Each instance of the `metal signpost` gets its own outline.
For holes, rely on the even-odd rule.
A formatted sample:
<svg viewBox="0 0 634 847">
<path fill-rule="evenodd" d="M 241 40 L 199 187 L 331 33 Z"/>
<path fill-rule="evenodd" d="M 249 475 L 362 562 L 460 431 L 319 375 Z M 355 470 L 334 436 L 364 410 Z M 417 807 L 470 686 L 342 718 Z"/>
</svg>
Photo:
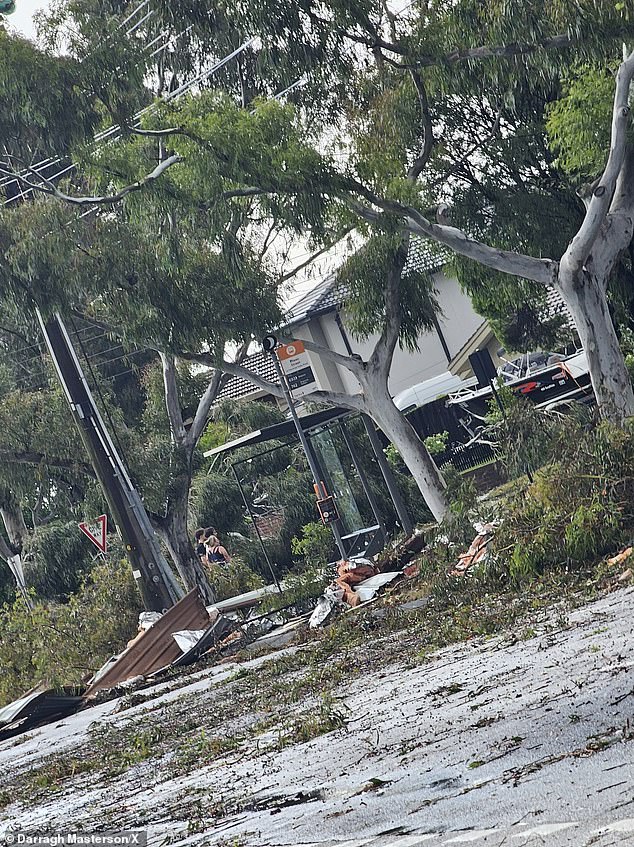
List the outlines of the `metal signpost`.
<svg viewBox="0 0 634 847">
<path fill-rule="evenodd" d="M 318 387 L 308 356 L 301 341 L 296 341 L 279 347 L 276 351 L 276 357 L 284 373 L 288 387 L 293 397 L 297 398 L 310 393 Z"/>
</svg>

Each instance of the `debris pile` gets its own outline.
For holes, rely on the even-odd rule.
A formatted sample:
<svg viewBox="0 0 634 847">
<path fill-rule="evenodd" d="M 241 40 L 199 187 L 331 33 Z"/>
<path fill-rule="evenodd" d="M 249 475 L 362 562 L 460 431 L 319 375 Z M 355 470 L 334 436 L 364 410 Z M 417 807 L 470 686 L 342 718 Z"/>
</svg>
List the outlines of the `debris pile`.
<svg viewBox="0 0 634 847">
<path fill-rule="evenodd" d="M 313 629 L 322 626 L 328 622 L 336 611 L 348 608 L 354 608 L 372 599 L 385 586 L 403 575 L 403 570 L 382 572 L 368 559 L 361 557 L 356 557 L 349 560 L 342 560 L 337 563 L 337 575 L 318 600 L 317 605 L 309 620 L 309 627 Z"/>
<path fill-rule="evenodd" d="M 477 523 L 473 525 L 477 533 L 468 550 L 459 556 L 458 563 L 452 571 L 450 575 L 459 576 L 463 575 L 469 571 L 476 565 L 484 562 L 488 554 L 488 546 L 495 533 L 496 525 L 492 523 Z"/>
<path fill-rule="evenodd" d="M 214 607 L 206 608 L 196 588 L 163 614 L 155 612 L 141 612 L 137 635 L 129 641 L 122 653 L 109 659 L 88 681 L 85 688 L 53 690 L 49 683 L 44 682 L 0 710 L 0 739 L 7 738 L 73 713 L 106 697 L 108 691 L 128 689 L 139 684 L 150 683 L 169 669 L 189 665 L 201 658 L 205 653 L 243 643 L 245 639 L 242 629 L 236 622 L 222 615 Z"/>
</svg>

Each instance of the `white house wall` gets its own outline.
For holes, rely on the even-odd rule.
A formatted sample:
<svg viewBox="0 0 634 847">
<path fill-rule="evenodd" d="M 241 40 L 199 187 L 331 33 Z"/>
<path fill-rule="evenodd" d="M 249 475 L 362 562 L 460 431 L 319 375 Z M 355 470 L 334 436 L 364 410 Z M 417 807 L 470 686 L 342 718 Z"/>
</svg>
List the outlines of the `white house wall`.
<svg viewBox="0 0 634 847">
<path fill-rule="evenodd" d="M 482 323 L 483 318 L 475 312 L 470 300 L 462 291 L 457 280 L 440 273 L 434 275 L 441 312 L 439 322 L 451 356 L 455 355 L 465 342 Z M 448 361 L 437 333 L 433 330 L 420 336 L 419 350 L 412 353 L 397 348 L 394 355 L 389 385 L 391 393 L 395 395 L 403 390 L 448 370 Z M 297 327 L 293 330 L 294 337 L 312 340 L 338 352 L 347 353 L 334 313 L 329 313 Z M 359 386 L 348 369 L 320 360 L 315 354 L 310 354 L 311 363 L 320 387 L 338 391 L 355 392 Z M 348 330 L 352 349 L 367 360 L 378 337 L 374 335 L 363 341 L 356 340 Z M 345 325 L 345 311 L 342 316 Z"/>
</svg>

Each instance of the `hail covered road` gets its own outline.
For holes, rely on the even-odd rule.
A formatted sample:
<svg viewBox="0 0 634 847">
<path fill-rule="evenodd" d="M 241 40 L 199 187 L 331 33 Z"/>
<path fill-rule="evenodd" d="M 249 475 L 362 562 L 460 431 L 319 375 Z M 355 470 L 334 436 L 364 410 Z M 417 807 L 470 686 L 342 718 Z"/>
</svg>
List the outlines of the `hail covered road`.
<svg viewBox="0 0 634 847">
<path fill-rule="evenodd" d="M 583 847 L 634 844 L 634 701 L 634 589 L 621 589 L 569 614 L 565 622 L 555 609 L 538 633 L 518 641 L 507 635 L 446 648 L 413 667 L 397 662 L 342 687 L 336 707 L 346 715 L 346 727 L 287 747 L 266 746 L 274 730 L 255 740 L 255 748 L 231 751 L 202 768 L 193 763 L 187 773 L 173 776 L 160 760 L 149 758 L 103 784 L 91 773 L 71 779 L 61 791 L 33 802 L 18 796 L 0 814 L 0 834 L 68 828 L 89 831 L 124 828 L 148 830 L 150 844 L 195 845 L 336 845 L 340 847 L 402 847 L 456 845 L 487 847 L 534 845 Z M 193 715 L 237 670 L 231 663 L 195 673 L 187 686 L 171 692 L 165 684 L 156 687 L 153 698 L 120 713 L 114 700 L 37 731 L 20 744 L 11 739 L 0 744 L 0 773 L 26 774 L 53 754 L 65 757 L 86 742 L 89 725 L 118 726 L 159 714 L 178 698 L 190 702 Z M 268 659 L 260 657 L 249 664 L 254 667 Z"/>
</svg>

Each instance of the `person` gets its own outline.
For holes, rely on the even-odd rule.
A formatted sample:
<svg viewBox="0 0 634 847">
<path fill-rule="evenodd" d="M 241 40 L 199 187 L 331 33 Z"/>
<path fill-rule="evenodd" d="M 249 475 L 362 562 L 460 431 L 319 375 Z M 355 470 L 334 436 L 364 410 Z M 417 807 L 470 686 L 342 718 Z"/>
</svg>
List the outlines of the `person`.
<svg viewBox="0 0 634 847">
<path fill-rule="evenodd" d="M 211 564 L 217 563 L 226 564 L 232 560 L 225 547 L 220 544 L 220 540 L 213 532 L 205 537 L 205 545 L 207 552 L 207 561 Z"/>
<path fill-rule="evenodd" d="M 200 559 L 202 565 L 204 566 L 208 565 L 207 550 L 206 546 L 202 543 L 198 543 L 196 546 L 196 552 Z"/>
</svg>

